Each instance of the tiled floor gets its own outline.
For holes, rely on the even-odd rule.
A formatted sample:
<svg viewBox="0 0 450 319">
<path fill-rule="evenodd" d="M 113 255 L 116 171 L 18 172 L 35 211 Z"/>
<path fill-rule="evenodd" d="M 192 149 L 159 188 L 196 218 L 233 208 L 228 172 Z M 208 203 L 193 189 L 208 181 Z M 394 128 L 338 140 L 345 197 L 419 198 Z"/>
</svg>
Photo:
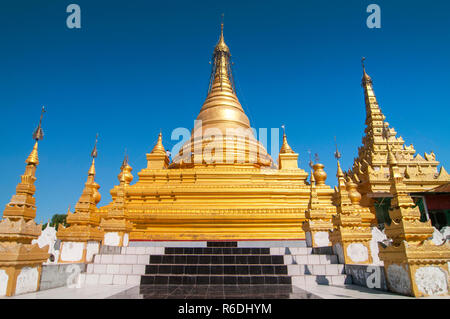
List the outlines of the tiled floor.
<svg viewBox="0 0 450 319">
<path fill-rule="evenodd" d="M 384 291 L 373 289 L 368 288 L 355 285 L 338 286 L 318 285 L 316 286 L 312 286 L 307 289 L 310 293 L 314 294 L 324 299 L 410 299 L 410 297 L 403 296 L 391 293 Z"/>
<path fill-rule="evenodd" d="M 144 289 L 141 291 L 146 293 L 145 297 L 154 299 L 161 298 L 193 299 L 198 298 L 223 299 L 227 298 L 242 299 L 248 298 L 293 299 L 315 299 L 319 298 L 328 299 L 410 299 L 412 298 L 390 293 L 371 289 L 354 285 L 348 285 L 344 287 L 340 287 L 320 285 L 303 290 L 293 285 L 291 293 L 282 286 L 277 286 L 277 291 L 273 291 L 273 284 L 268 290 L 261 290 L 262 286 L 256 288 L 244 289 L 244 286 L 240 287 L 234 286 L 217 290 L 206 285 L 202 287 L 195 288 L 195 287 L 159 285 L 157 288 Z M 139 286 L 132 286 L 128 285 L 124 286 L 99 285 L 82 288 L 72 288 L 64 287 L 47 290 L 11 297 L 0 297 L 0 299 L 4 298 L 21 299 L 104 299 L 108 298 L 121 299 L 143 299 L 144 295 L 142 294 Z M 435 297 L 427 297 L 427 299 L 450 299 L 450 296 L 437 296 Z"/>
<path fill-rule="evenodd" d="M 319 297 L 302 289 L 288 285 L 260 285 L 256 286 L 246 285 L 201 285 L 197 286 L 193 285 L 144 285 L 128 289 L 110 297 L 112 299 L 318 299 Z"/>
<path fill-rule="evenodd" d="M 388 292 L 355 285 L 335 286 L 318 285 L 313 287 L 306 289 L 311 293 L 325 299 L 415 299 L 412 297 L 404 296 Z M 423 297 L 420 299 L 450 299 L 450 296 L 431 296 L 429 297 Z"/>
<path fill-rule="evenodd" d="M 25 294 L 12 297 L 0 297 L 0 298 L 21 299 L 104 299 L 117 294 L 123 291 L 130 289 L 134 285 L 98 285 L 96 286 L 92 286 L 81 288 L 75 288 L 63 287 L 40 291 L 32 293 Z"/>
</svg>

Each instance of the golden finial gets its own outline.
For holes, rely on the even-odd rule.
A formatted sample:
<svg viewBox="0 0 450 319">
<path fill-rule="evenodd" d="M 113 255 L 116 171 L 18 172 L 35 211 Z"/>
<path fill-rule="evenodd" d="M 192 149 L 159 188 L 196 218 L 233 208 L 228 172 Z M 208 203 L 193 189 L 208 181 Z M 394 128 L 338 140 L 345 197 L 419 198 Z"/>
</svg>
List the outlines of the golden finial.
<svg viewBox="0 0 450 319">
<path fill-rule="evenodd" d="M 223 39 L 224 38 L 223 34 L 224 24 L 224 13 L 222 13 L 221 16 L 221 33 L 220 37 Z"/>
<path fill-rule="evenodd" d="M 28 164 L 38 165 L 39 164 L 38 153 L 38 141 L 43 139 L 44 135 L 44 133 L 42 127 L 42 123 L 43 115 L 46 111 L 43 105 L 41 112 L 40 118 L 38 126 L 34 131 L 32 135 L 33 139 L 36 141 L 32 150 L 25 162 Z"/>
<path fill-rule="evenodd" d="M 219 40 L 215 48 L 215 51 L 221 51 L 225 52 L 229 54 L 229 49 L 224 40 L 224 36 L 223 32 L 224 26 L 223 20 L 224 14 L 222 14 L 221 31 L 220 35 Z"/>
<path fill-rule="evenodd" d="M 39 122 L 38 126 L 33 133 L 33 139 L 37 141 L 42 140 L 44 136 L 44 133 L 42 127 L 42 123 L 43 115 L 46 111 L 44 106 L 42 106 L 42 108 Z"/>
<path fill-rule="evenodd" d="M 314 171 L 312 174 L 315 176 L 311 176 L 311 180 L 314 180 L 316 186 L 324 185 L 327 177 L 327 175 L 323 168 L 325 168 L 323 164 L 319 163 L 319 157 L 318 153 L 314 153 L 314 163 L 311 157 L 311 152 L 312 151 L 308 150 L 309 156 L 310 158 L 309 165 Z"/>
<path fill-rule="evenodd" d="M 290 153 L 294 153 L 294 152 L 289 145 L 287 141 L 287 138 L 285 132 L 285 127 L 286 126 L 282 125 L 283 133 L 283 141 L 282 146 L 280 150 L 280 154 Z"/>
<path fill-rule="evenodd" d="M 36 139 L 36 141 L 31 152 L 25 162 L 25 163 L 30 164 L 37 165 L 35 166 L 39 165 L 38 152 L 38 142 Z"/>
<path fill-rule="evenodd" d="M 367 83 L 371 84 L 372 82 L 372 81 L 371 77 L 367 74 L 365 70 L 365 66 L 364 62 L 366 58 L 364 57 L 362 57 L 361 62 L 363 70 L 362 86 L 363 85 Z"/>
<path fill-rule="evenodd" d="M 119 175 L 118 176 L 119 182 L 122 184 L 130 184 L 133 179 L 133 175 L 131 174 L 132 168 L 129 164 L 128 161 L 128 156 L 125 148 L 125 154 L 124 159 L 121 166 L 121 171 Z"/>
<path fill-rule="evenodd" d="M 158 138 L 157 142 L 154 147 L 151 153 L 152 154 L 158 154 L 156 153 L 162 154 L 166 154 L 164 147 L 162 143 L 162 133 L 160 132 L 158 136 Z"/>
<path fill-rule="evenodd" d="M 338 149 L 336 138 L 336 136 L 334 137 L 336 150 L 334 154 L 334 156 L 339 162 L 340 157 L 341 159 L 341 154 Z"/>
<path fill-rule="evenodd" d="M 339 160 L 337 162 L 337 177 L 340 178 L 344 177 L 344 174 L 341 168 Z"/>
<path fill-rule="evenodd" d="M 91 153 L 92 161 L 91 167 L 90 168 L 88 172 L 88 175 L 94 175 L 96 174 L 95 167 L 95 159 L 98 155 L 97 150 L 98 134 L 97 132 L 96 137 L 94 147 Z"/>
<path fill-rule="evenodd" d="M 98 154 L 97 153 L 97 146 L 98 138 L 98 134 L 97 132 L 96 137 L 94 147 L 91 153 L 91 157 L 96 158 Z"/>
<path fill-rule="evenodd" d="M 125 166 L 129 165 L 128 164 L 128 159 L 127 150 L 125 147 L 124 159 L 121 166 L 121 170 L 123 170 Z"/>
<path fill-rule="evenodd" d="M 336 157 L 337 163 L 337 177 L 339 178 L 344 176 L 343 172 L 341 168 L 340 163 L 339 161 L 341 157 L 341 153 L 339 152 L 337 144 L 336 137 L 334 137 L 335 141 L 335 144 L 336 150 L 334 154 L 335 159 Z"/>
<path fill-rule="evenodd" d="M 312 160 L 311 150 L 308 150 L 309 158 L 310 174 L 310 180 L 311 184 L 315 183 L 315 178 L 313 172 L 313 166 L 314 164 Z"/>
</svg>

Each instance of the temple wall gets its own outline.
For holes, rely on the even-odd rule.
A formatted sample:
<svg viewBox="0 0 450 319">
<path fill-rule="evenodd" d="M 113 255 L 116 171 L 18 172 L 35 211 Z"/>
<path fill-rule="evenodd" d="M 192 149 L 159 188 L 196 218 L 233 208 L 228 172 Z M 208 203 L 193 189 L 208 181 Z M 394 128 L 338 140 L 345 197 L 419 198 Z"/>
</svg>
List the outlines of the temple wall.
<svg viewBox="0 0 450 319">
<path fill-rule="evenodd" d="M 38 287 L 39 274 L 39 270 L 38 267 L 23 267 L 20 272 L 17 278 L 15 291 L 15 295 L 17 295 L 36 291 Z"/>
<path fill-rule="evenodd" d="M 363 265 L 345 264 L 345 273 L 352 276 L 352 280 L 353 284 L 373 289 L 388 291 L 384 270 L 384 266 L 370 265 Z"/>
<path fill-rule="evenodd" d="M 80 263 L 74 264 L 61 264 L 43 265 L 40 284 L 40 290 L 45 290 L 55 288 L 68 286 L 75 285 L 79 273 L 86 271 L 86 264 Z"/>
</svg>

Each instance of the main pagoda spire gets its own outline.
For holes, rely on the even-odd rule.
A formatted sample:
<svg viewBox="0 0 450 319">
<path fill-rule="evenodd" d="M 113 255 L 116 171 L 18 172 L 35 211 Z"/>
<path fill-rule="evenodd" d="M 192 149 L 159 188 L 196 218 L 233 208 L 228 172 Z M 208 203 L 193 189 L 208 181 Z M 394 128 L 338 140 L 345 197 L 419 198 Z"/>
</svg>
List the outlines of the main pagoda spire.
<svg viewBox="0 0 450 319">
<path fill-rule="evenodd" d="M 213 64 L 212 68 L 208 93 L 210 93 L 213 88 L 215 83 L 220 85 L 220 89 L 223 90 L 225 86 L 226 88 L 230 87 L 235 94 L 234 83 L 231 67 L 231 55 L 230 50 L 226 43 L 225 43 L 223 31 L 224 26 L 222 22 L 220 36 L 218 42 L 215 47 L 212 58 Z"/>
<path fill-rule="evenodd" d="M 251 128 L 250 123 L 236 95 L 231 67 L 231 55 L 229 47 L 225 42 L 222 22 L 219 39 L 213 50 L 211 76 L 207 96 L 198 116 L 197 116 L 191 138 L 174 158 L 171 168 L 184 167 L 194 165 L 215 164 L 237 164 L 261 166 L 273 166 L 273 161 L 264 148 L 256 139 Z"/>
<path fill-rule="evenodd" d="M 214 49 L 212 59 L 213 62 L 212 67 L 208 95 L 196 120 L 201 121 L 204 128 L 211 126 L 218 127 L 222 129 L 229 127 L 237 127 L 245 129 L 249 129 L 250 125 L 249 121 L 236 95 L 231 67 L 231 55 L 230 50 L 224 40 L 223 27 L 222 23 L 219 39 Z"/>
</svg>

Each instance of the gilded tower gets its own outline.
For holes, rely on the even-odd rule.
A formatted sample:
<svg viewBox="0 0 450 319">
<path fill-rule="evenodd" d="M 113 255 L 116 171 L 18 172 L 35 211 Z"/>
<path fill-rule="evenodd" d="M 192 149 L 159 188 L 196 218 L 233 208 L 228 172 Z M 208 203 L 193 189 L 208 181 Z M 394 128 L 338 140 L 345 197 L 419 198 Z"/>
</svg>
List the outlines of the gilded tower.
<svg viewBox="0 0 450 319">
<path fill-rule="evenodd" d="M 427 190 L 449 182 L 450 178 L 443 166 L 438 170 L 439 163 L 433 152 L 425 153 L 423 157 L 416 152 L 412 144 L 407 146 L 401 136 L 397 136 L 397 132 L 385 121 L 385 117 L 381 110 L 374 92 L 372 79 L 365 70 L 363 57 L 363 75 L 361 84 L 364 90 L 366 113 L 366 125 L 365 134 L 362 140 L 362 146 L 358 148 L 358 156 L 354 161 L 353 166 L 347 173 L 358 185 L 358 190 L 362 195 L 362 203 L 372 207 L 373 216 L 377 216 L 378 222 L 384 222 L 388 215 L 389 201 L 392 197 L 390 190 L 388 154 L 387 143 L 390 143 L 391 151 L 396 155 L 399 172 L 404 176 L 404 182 L 409 193 Z M 386 140 L 383 135 L 385 130 L 389 131 L 389 136 Z M 377 223 L 374 218 L 372 223 Z"/>
<path fill-rule="evenodd" d="M 32 244 L 32 240 L 38 238 L 41 233 L 42 225 L 37 225 L 34 220 L 36 216 L 36 205 L 34 195 L 35 192 L 36 170 L 39 164 L 38 151 L 38 141 L 43 139 L 44 134 L 41 126 L 44 109 L 43 107 L 38 127 L 33 134 L 33 138 L 35 142 L 34 146 L 26 161 L 25 173 L 21 177 L 21 181 L 16 188 L 16 192 L 6 206 L 3 214 L 3 218 L 0 222 L 0 296 L 10 296 L 18 294 L 37 291 L 39 287 L 42 265 L 49 257 L 48 250 L 48 246 L 39 248 L 38 244 Z"/>
<path fill-rule="evenodd" d="M 128 246 L 129 234 L 132 229 L 132 225 L 128 220 L 128 213 L 125 196 L 127 186 L 128 188 L 134 176 L 131 173 L 132 169 L 128 162 L 128 156 L 125 157 L 121 166 L 121 171 L 118 177 L 120 184 L 110 191 L 113 198 L 113 202 L 109 207 L 108 211 L 101 219 L 100 227 L 104 230 L 104 237 L 103 244 L 113 246 Z"/>
<path fill-rule="evenodd" d="M 437 246 L 431 238 L 433 231 L 430 220 L 424 221 L 419 220 L 421 214 L 408 192 L 408 187 L 404 182 L 405 178 L 398 165 L 397 160 L 388 143 L 388 155 L 390 190 L 393 196 L 389 213 L 392 222 L 386 226 L 386 234 L 393 242 L 388 246 L 379 243 L 379 258 L 384 261 L 384 268 L 388 285 L 390 290 L 404 295 L 419 296 L 446 295 L 448 291 L 449 281 L 448 277 L 450 254 L 450 242 L 447 240 Z M 385 137 L 388 139 L 389 133 Z"/>
<path fill-rule="evenodd" d="M 101 196 L 98 190 L 100 187 L 95 181 L 96 170 L 95 169 L 95 159 L 97 156 L 97 138 L 95 144 L 91 153 L 92 159 L 84 189 L 75 207 L 75 212 L 71 213 L 69 210 L 66 221 L 70 225 L 66 228 L 60 225 L 56 236 L 62 241 L 61 248 L 61 252 L 59 256 L 59 262 L 63 263 L 76 262 L 88 262 L 92 261 L 94 254 L 98 253 L 100 246 L 100 242 L 103 240 L 104 234 L 103 230 L 99 228 L 100 218 L 96 205 L 100 202 Z"/>
<path fill-rule="evenodd" d="M 333 250 L 338 257 L 341 263 L 350 264 L 370 264 L 372 261 L 370 252 L 371 228 L 363 224 L 362 219 L 362 213 L 367 212 L 368 209 L 360 205 L 361 195 L 356 189 L 356 184 L 351 181 L 346 181 L 339 162 L 340 154 L 336 150 L 337 166 L 337 173 L 338 185 L 335 191 L 335 204 L 337 208 L 337 214 L 333 216 L 332 222 L 334 227 L 330 232 L 329 236 L 333 246 Z"/>
</svg>

